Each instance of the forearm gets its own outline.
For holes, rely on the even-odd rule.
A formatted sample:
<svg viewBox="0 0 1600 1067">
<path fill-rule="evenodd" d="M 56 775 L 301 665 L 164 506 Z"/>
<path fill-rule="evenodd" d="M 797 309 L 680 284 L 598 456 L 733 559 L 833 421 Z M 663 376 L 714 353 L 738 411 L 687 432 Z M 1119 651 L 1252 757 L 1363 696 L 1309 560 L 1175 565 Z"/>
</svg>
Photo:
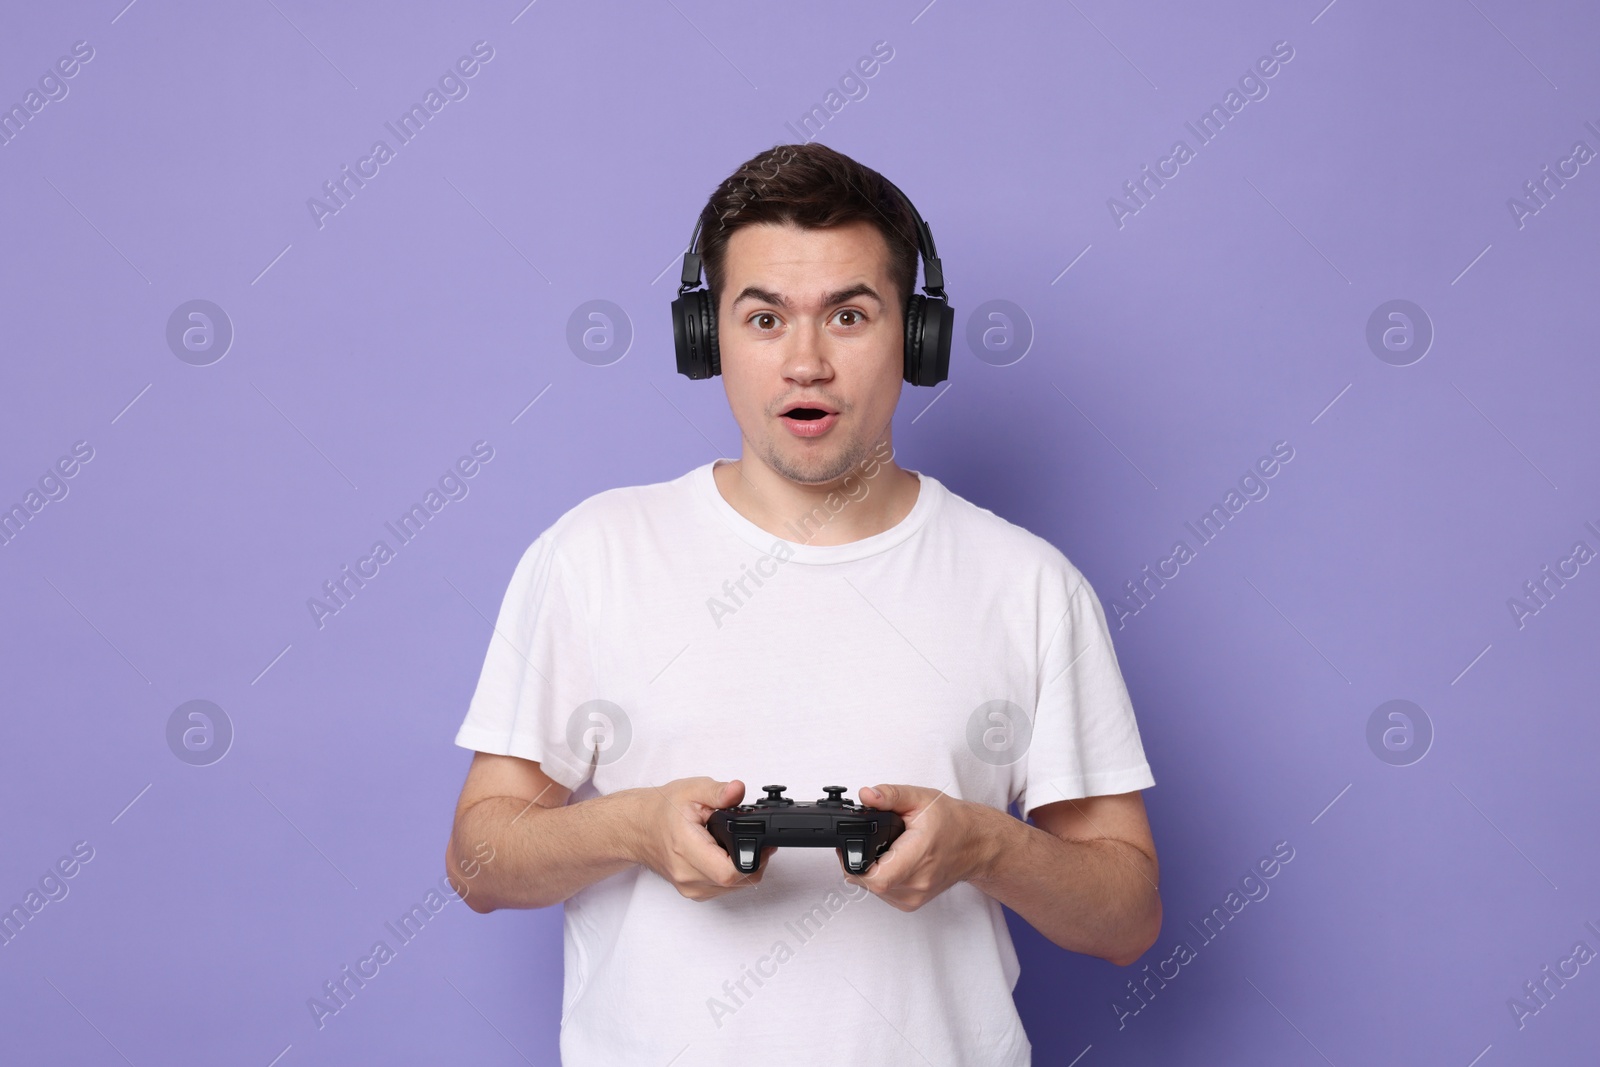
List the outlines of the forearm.
<svg viewBox="0 0 1600 1067">
<path fill-rule="evenodd" d="M 1054 943 L 1069 950 L 1097 956 L 1123 966 L 1134 962 L 1154 941 L 1159 932 L 1162 912 L 1154 861 L 1129 843 L 1106 838 L 1085 841 L 1065 840 L 993 808 L 977 806 L 986 856 L 970 882 L 1015 912 Z"/>
<path fill-rule="evenodd" d="M 450 840 L 449 872 L 454 883 L 473 911 L 486 912 L 501 908 L 540 908 L 560 903 L 583 888 L 637 863 L 635 802 L 634 791 L 628 790 L 548 809 L 515 797 L 489 797 L 472 806 L 460 817 Z M 491 861 L 482 862 L 480 844 L 485 842 L 493 849 Z"/>
</svg>

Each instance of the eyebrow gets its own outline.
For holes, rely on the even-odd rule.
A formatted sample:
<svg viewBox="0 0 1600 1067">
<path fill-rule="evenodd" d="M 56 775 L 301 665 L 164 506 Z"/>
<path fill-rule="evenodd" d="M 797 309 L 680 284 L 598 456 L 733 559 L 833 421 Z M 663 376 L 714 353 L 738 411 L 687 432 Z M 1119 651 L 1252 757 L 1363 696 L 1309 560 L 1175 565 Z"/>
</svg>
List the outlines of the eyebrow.
<svg viewBox="0 0 1600 1067">
<path fill-rule="evenodd" d="M 863 283 L 825 294 L 822 300 L 822 306 L 829 307 L 862 296 L 869 297 L 881 306 L 886 303 L 874 288 Z M 775 305 L 785 310 L 792 310 L 790 303 L 783 296 L 752 285 L 744 288 L 735 299 L 730 307 L 735 308 L 744 300 L 755 300 Z"/>
</svg>

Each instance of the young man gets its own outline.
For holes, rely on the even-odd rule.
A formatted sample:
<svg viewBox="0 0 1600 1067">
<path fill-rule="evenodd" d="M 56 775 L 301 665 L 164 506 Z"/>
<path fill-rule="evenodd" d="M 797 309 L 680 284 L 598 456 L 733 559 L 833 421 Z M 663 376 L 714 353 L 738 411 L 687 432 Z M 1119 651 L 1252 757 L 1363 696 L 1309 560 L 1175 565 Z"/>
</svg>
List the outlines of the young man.
<svg viewBox="0 0 1600 1067">
<path fill-rule="evenodd" d="M 566 904 L 561 1056 L 567 1067 L 681 1064 L 1029 1064 L 1032 1051 L 1010 996 L 1019 971 L 1002 903 L 1060 946 L 1127 966 L 1153 944 L 1162 921 L 1155 853 L 1139 790 L 1154 784 L 1097 595 L 1060 550 L 893 461 L 890 423 L 903 385 L 903 314 L 916 277 L 915 219 L 874 170 L 813 142 L 760 153 L 721 184 L 704 207 L 700 247 L 717 313 L 721 376 L 744 442 L 739 460 L 717 459 L 669 482 L 603 491 L 566 512 L 527 549 L 514 571 L 457 744 L 476 751 L 458 806 L 445 862 L 474 912 Z M 834 782 L 855 785 L 860 803 L 901 813 L 907 830 L 863 876 L 848 875 L 833 849 L 766 849 L 759 873 L 742 876 L 704 827 L 711 812 L 746 800 L 746 784 L 787 783 L 790 797 L 811 802 Z"/>
</svg>

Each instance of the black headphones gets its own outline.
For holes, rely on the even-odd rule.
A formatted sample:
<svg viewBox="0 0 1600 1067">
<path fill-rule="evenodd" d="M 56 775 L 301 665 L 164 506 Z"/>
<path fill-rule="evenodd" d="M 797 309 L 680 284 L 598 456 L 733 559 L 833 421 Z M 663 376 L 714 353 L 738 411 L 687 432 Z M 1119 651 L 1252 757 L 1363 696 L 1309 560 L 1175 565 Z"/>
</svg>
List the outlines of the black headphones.
<svg viewBox="0 0 1600 1067">
<path fill-rule="evenodd" d="M 923 264 L 923 295 L 910 294 L 905 307 L 904 379 L 914 385 L 932 386 L 947 378 L 954 316 L 944 294 L 942 270 L 931 231 L 908 197 L 885 177 L 884 182 L 905 204 L 917 222 L 919 249 Z M 700 284 L 701 262 L 698 245 L 704 217 L 698 219 L 683 261 L 680 291 L 671 306 L 678 372 L 694 380 L 720 375 L 720 356 L 717 334 L 716 310 L 708 290 L 694 288 Z"/>
</svg>

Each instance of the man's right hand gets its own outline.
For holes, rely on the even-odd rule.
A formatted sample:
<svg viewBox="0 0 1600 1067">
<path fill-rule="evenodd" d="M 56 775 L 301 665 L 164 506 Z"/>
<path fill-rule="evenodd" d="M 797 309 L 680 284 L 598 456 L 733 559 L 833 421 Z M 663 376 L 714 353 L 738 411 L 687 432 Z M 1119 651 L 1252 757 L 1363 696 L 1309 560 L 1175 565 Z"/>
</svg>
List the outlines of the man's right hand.
<svg viewBox="0 0 1600 1067">
<path fill-rule="evenodd" d="M 751 875 L 739 872 L 705 827 L 712 812 L 740 804 L 746 787 L 739 779 L 723 783 L 707 776 L 674 780 L 658 787 L 647 787 L 637 790 L 642 814 L 636 846 L 638 861 L 672 884 L 684 897 L 701 902 L 759 883 L 765 866 Z M 776 849 L 763 849 L 764 859 Z"/>
</svg>

